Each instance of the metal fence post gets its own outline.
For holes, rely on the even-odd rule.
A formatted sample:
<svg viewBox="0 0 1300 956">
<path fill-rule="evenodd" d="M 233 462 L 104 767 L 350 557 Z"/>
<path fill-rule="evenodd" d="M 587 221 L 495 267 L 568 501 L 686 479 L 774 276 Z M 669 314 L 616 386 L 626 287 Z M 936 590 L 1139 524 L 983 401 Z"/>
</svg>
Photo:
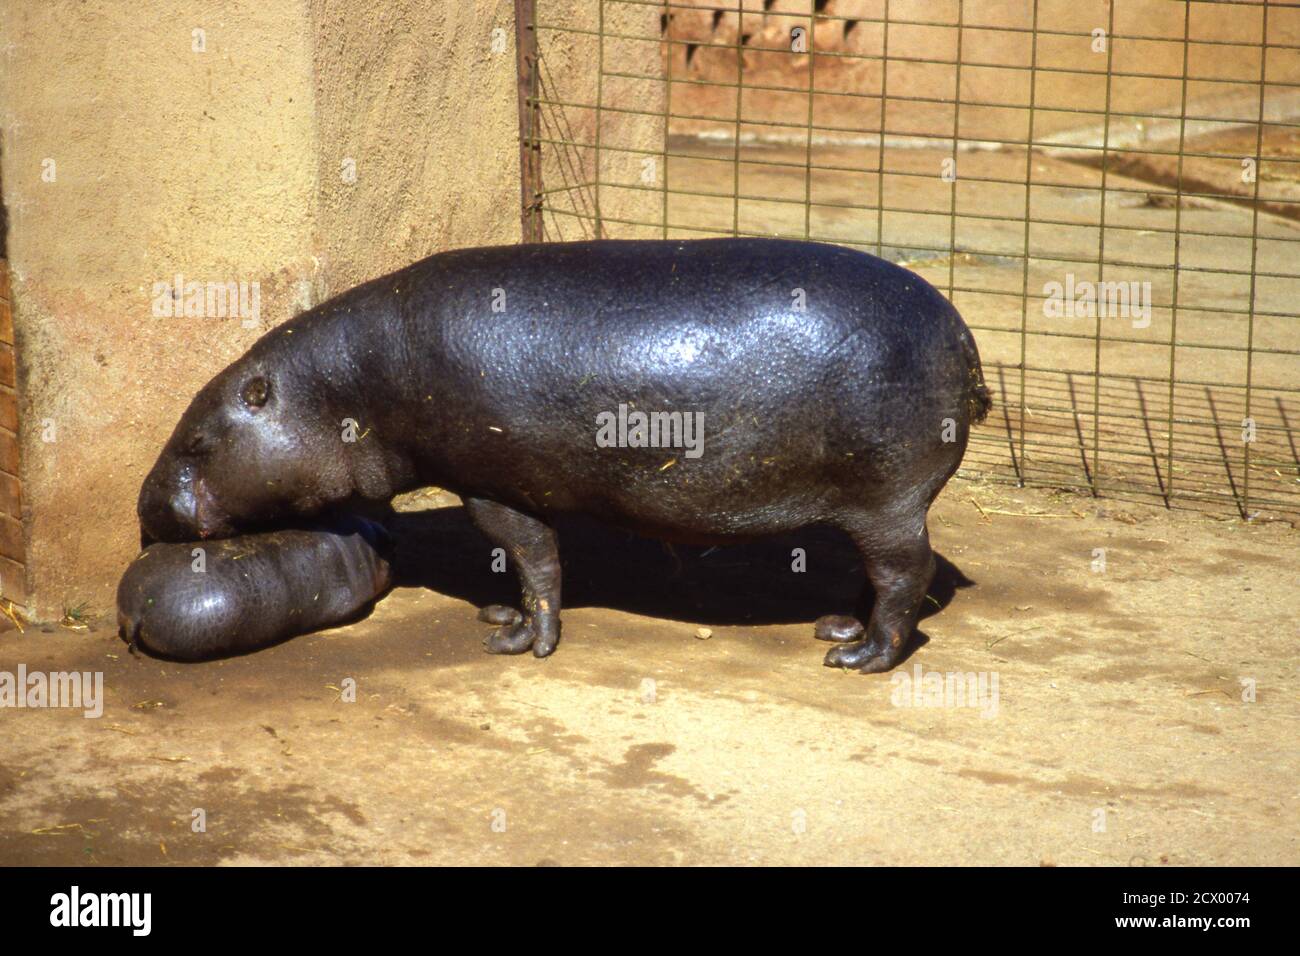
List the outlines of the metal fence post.
<svg viewBox="0 0 1300 956">
<path fill-rule="evenodd" d="M 521 204 L 521 233 L 523 242 L 541 242 L 543 237 L 541 208 L 542 178 L 540 144 L 536 139 L 539 109 L 538 98 L 538 56 L 536 34 L 535 0 L 514 0 L 517 71 L 517 93 L 519 124 L 519 149 Z"/>
</svg>

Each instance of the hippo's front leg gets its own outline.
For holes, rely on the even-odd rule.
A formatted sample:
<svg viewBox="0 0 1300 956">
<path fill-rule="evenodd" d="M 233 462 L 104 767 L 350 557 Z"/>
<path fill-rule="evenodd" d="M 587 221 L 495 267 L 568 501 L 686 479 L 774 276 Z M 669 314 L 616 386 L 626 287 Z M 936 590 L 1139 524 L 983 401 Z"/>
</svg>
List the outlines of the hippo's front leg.
<svg viewBox="0 0 1300 956">
<path fill-rule="evenodd" d="M 515 564 L 522 595 L 522 614 L 507 608 L 489 607 L 480 612 L 480 619 L 500 625 L 486 641 L 487 652 L 499 654 L 519 654 L 531 648 L 536 657 L 546 657 L 554 651 L 560 634 L 560 589 L 561 573 L 556 535 L 553 529 L 541 520 L 491 500 L 466 497 L 464 503 L 472 521 L 494 544 L 503 547 Z"/>
</svg>

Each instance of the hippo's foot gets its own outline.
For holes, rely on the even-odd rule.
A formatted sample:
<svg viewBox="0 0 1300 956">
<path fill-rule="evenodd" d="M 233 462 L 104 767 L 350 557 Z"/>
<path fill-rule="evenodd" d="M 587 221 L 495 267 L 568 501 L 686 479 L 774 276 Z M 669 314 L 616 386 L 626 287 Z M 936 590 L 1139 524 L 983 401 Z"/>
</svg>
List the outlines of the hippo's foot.
<svg viewBox="0 0 1300 956">
<path fill-rule="evenodd" d="M 904 642 L 897 633 L 890 639 L 864 639 L 866 630 L 859 619 L 845 615 L 825 615 L 816 621 L 814 634 L 817 639 L 836 643 L 825 655 L 825 666 L 856 670 L 866 673 L 874 673 L 890 670 L 901 656 Z"/>
<path fill-rule="evenodd" d="M 864 629 L 862 623 L 856 618 L 845 615 L 825 615 L 815 622 L 814 637 L 819 640 L 840 643 L 846 643 L 862 640 Z"/>
<path fill-rule="evenodd" d="M 477 616 L 479 621 L 499 626 L 513 625 L 521 621 L 522 617 L 519 611 L 512 607 L 501 605 L 489 605 L 480 609 Z"/>
<path fill-rule="evenodd" d="M 485 641 L 485 647 L 488 653 L 514 655 L 521 654 L 531 649 L 536 657 L 541 658 L 548 656 L 553 652 L 558 641 L 558 625 L 554 616 L 533 615 L 525 618 L 516 609 L 500 605 L 491 605 L 480 610 L 478 618 L 484 622 L 499 625 Z"/>
<path fill-rule="evenodd" d="M 825 657 L 824 664 L 829 667 L 856 670 L 863 673 L 879 673 L 891 669 L 903 654 L 904 643 L 900 635 L 894 634 L 891 640 L 861 640 L 838 644 L 830 649 Z"/>
<path fill-rule="evenodd" d="M 519 654 L 531 648 L 535 657 L 544 658 L 553 652 L 559 639 L 560 589 L 560 566 L 555 531 L 540 519 L 489 499 L 465 498 L 464 503 L 475 525 L 495 544 L 511 556 L 520 585 L 523 612 L 498 605 L 485 606 L 479 613 L 479 619 L 499 626 L 485 642 L 487 651 L 496 654 Z"/>
<path fill-rule="evenodd" d="M 868 580 L 858 600 L 859 614 L 855 617 L 829 615 L 817 620 L 815 631 L 817 638 L 836 642 L 823 659 L 826 666 L 868 673 L 878 673 L 890 670 L 903 658 L 915 629 L 926 590 L 934 575 L 935 561 L 921 511 L 908 514 L 893 527 L 882 527 L 876 515 L 868 512 L 848 516 L 844 526 L 858 545 L 865 563 Z"/>
</svg>

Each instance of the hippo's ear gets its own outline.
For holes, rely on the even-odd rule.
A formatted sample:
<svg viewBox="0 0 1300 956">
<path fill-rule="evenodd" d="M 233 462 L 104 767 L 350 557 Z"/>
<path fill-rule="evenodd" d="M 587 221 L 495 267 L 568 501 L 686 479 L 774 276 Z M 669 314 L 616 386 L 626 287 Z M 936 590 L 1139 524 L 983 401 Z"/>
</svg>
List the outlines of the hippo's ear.
<svg viewBox="0 0 1300 956">
<path fill-rule="evenodd" d="M 246 406 L 252 409 L 259 409 L 266 404 L 270 396 L 270 384 L 268 380 L 260 375 L 246 381 L 241 389 L 240 394 L 241 399 Z"/>
</svg>

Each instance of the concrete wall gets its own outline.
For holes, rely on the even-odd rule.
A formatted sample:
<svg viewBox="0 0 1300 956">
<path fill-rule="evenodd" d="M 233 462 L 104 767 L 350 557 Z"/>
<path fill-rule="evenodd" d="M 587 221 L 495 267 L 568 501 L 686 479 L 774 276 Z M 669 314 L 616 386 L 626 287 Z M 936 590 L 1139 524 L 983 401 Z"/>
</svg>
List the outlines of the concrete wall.
<svg viewBox="0 0 1300 956">
<path fill-rule="evenodd" d="M 26 602 L 27 592 L 24 531 L 22 520 L 22 496 L 19 476 L 18 435 L 18 402 L 12 314 L 8 279 L 9 271 L 4 252 L 4 219 L 0 214 L 0 595 L 20 604 Z"/>
<path fill-rule="evenodd" d="M 317 216 L 314 249 L 323 270 L 322 292 L 335 293 L 446 248 L 519 241 L 520 232 L 514 12 L 511 0 L 406 0 L 368 4 L 355 0 L 309 0 L 316 136 L 314 205 Z M 349 182 L 344 169 L 348 159 L 354 162 L 355 182 Z"/>
<path fill-rule="evenodd" d="M 101 614 L 111 611 L 115 582 L 139 542 L 133 506 L 140 482 L 192 394 L 268 328 L 331 293 L 446 247 L 518 240 L 519 233 L 513 12 L 509 0 L 362 2 L 358 0 L 44 0 L 40 3 L 0 1 L 0 147 L 9 229 L 22 427 L 20 443 L 31 612 L 46 619 L 84 601 Z M 236 317 L 157 317 L 155 282 L 187 281 L 258 284 L 261 305 L 255 323 Z M 504 48 L 493 52 L 492 28 L 503 28 Z"/>
</svg>

